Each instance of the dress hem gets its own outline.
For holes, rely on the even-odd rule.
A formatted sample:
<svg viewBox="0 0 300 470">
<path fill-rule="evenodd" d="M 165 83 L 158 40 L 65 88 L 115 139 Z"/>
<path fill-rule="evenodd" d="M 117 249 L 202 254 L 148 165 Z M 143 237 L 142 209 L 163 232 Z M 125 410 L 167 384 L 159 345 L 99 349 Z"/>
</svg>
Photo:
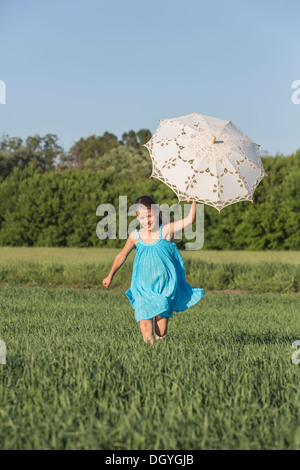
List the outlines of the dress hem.
<svg viewBox="0 0 300 470">
<path fill-rule="evenodd" d="M 138 322 L 142 320 L 145 320 L 152 319 L 156 316 L 162 314 L 160 313 L 166 312 L 165 308 L 164 310 L 162 310 L 158 312 L 157 312 L 151 316 L 146 318 L 142 318 L 139 320 L 138 321 L 135 317 L 136 321 L 137 322 Z M 167 316 L 164 316 L 164 318 L 172 318 L 173 316 L 173 311 L 172 314 Z"/>
<path fill-rule="evenodd" d="M 194 305 L 200 301 L 203 297 L 205 293 L 205 290 L 203 289 L 201 290 L 203 291 L 201 297 L 195 299 L 190 303 L 188 303 L 184 309 L 177 310 L 177 309 L 173 307 L 172 312 L 170 315 L 164 316 L 162 317 L 167 318 L 172 318 L 173 316 L 173 312 L 182 312 L 186 310 Z M 168 311 L 165 309 L 163 309 L 158 312 L 156 312 L 152 315 L 148 317 L 137 320 L 135 316 L 136 322 L 138 322 L 142 320 L 152 319 L 156 316 L 161 314 L 162 313 Z M 132 306 L 134 309 L 133 305 Z"/>
<path fill-rule="evenodd" d="M 182 312 L 186 310 L 194 305 L 202 299 L 205 293 L 205 291 L 206 290 L 202 289 L 203 292 L 200 298 L 196 298 L 195 301 L 194 301 L 186 306 L 185 308 L 180 310 L 176 310 L 175 307 L 173 310 L 176 312 Z"/>
</svg>

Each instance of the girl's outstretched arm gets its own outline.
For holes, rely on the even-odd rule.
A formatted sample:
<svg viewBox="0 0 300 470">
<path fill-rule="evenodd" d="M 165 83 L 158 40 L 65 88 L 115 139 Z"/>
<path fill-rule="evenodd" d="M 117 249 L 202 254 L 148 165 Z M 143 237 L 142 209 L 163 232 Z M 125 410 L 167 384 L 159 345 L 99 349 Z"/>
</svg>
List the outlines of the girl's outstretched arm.
<svg viewBox="0 0 300 470">
<path fill-rule="evenodd" d="M 114 276 L 117 271 L 123 264 L 126 261 L 127 257 L 132 250 L 135 246 L 133 239 L 129 236 L 123 248 L 120 253 L 117 254 L 114 261 L 111 269 L 108 276 L 104 279 L 103 280 L 103 286 L 107 288 L 109 287 Z"/>
<path fill-rule="evenodd" d="M 195 221 L 196 215 L 196 201 L 194 201 L 193 200 L 191 209 L 187 217 L 186 217 L 175 222 L 171 222 L 166 226 L 165 231 L 165 235 L 167 239 L 172 239 L 174 233 L 181 230 L 190 225 Z"/>
</svg>

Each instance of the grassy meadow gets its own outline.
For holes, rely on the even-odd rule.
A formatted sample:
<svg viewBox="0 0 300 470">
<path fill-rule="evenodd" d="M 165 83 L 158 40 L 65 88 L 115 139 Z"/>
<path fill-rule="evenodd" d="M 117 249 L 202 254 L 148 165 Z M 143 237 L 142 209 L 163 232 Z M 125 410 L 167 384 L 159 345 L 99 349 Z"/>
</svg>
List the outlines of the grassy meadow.
<svg viewBox="0 0 300 470">
<path fill-rule="evenodd" d="M 238 290 L 250 292 L 256 292 L 295 293 L 300 291 L 300 252 L 269 252 L 190 251 L 182 250 L 181 253 L 185 263 L 187 280 L 192 285 L 202 287 L 207 290 Z M 81 288 L 102 288 L 102 280 L 108 275 L 115 257 L 121 250 L 114 249 L 72 248 L 56 248 L 0 247 L 0 284 L 16 285 L 65 286 L 71 286 Z M 132 250 L 126 261 L 114 277 L 112 287 L 125 289 L 130 286 L 135 250 Z"/>
<path fill-rule="evenodd" d="M 186 267 L 187 280 L 193 285 L 204 288 L 207 292 L 198 303 L 184 312 L 175 312 L 169 323 L 169 333 L 166 341 L 152 347 L 143 342 L 132 308 L 124 293 L 130 284 L 133 252 L 116 275 L 109 290 L 102 287 L 102 281 L 118 250 L 42 248 L 1 248 L 0 253 L 0 339 L 6 343 L 6 364 L 0 365 L 0 449 L 96 449 L 125 450 L 150 449 L 154 450 L 209 449 L 300 449 L 300 365 L 292 364 L 292 343 L 300 338 L 300 314 L 298 289 L 299 253 L 215 252 L 182 252 Z M 244 293 L 227 291 L 242 288 Z"/>
</svg>

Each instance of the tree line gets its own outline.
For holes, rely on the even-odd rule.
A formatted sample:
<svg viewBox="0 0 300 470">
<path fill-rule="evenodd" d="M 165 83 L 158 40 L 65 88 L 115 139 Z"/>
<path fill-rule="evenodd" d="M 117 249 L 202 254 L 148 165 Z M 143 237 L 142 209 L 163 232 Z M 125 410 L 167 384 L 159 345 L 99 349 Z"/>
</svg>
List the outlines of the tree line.
<svg viewBox="0 0 300 470">
<path fill-rule="evenodd" d="M 96 227 L 101 218 L 95 214 L 99 204 L 111 203 L 117 211 L 117 228 L 118 219 L 119 195 L 127 195 L 128 210 L 138 195 L 150 193 L 159 204 L 177 204 L 177 199 L 172 190 L 157 179 L 149 179 L 152 167 L 148 151 L 140 146 L 151 138 L 150 131 L 143 129 L 137 132 L 131 131 L 123 134 L 121 142 L 112 134 L 106 132 L 101 136 L 92 136 L 78 141 L 66 153 L 58 144 L 57 136 L 52 135 L 28 137 L 24 143 L 21 139 L 4 136 L 0 144 L 0 246 L 35 246 L 122 247 L 126 241 L 118 238 L 101 240 L 96 236 Z M 251 250 L 298 250 L 300 246 L 300 198 L 299 194 L 300 180 L 300 150 L 289 156 L 262 157 L 264 167 L 269 176 L 263 179 L 254 193 L 254 204 L 244 201 L 224 208 L 220 213 L 209 205 L 204 208 L 204 249 Z M 184 248 L 186 239 L 176 240 L 178 248 Z"/>
<path fill-rule="evenodd" d="M 127 169 L 129 160 L 134 165 L 137 161 L 142 160 L 145 155 L 144 149 L 140 147 L 151 138 L 151 132 L 147 129 L 141 129 L 136 132 L 131 130 L 122 134 L 122 140 L 118 140 L 117 136 L 106 131 L 102 136 L 93 135 L 86 138 L 81 138 L 67 151 L 59 144 L 59 140 L 57 136 L 53 134 L 48 134 L 42 137 L 38 135 L 28 137 L 24 140 L 18 137 L 10 137 L 5 133 L 0 140 L 0 181 L 3 181 L 12 171 L 16 167 L 22 169 L 27 168 L 30 162 L 42 171 L 42 173 L 49 171 L 62 171 L 73 168 L 79 170 L 86 168 L 90 168 L 96 171 L 100 171 L 109 170 L 118 160 L 120 163 L 120 167 L 115 169 L 118 171 Z"/>
</svg>

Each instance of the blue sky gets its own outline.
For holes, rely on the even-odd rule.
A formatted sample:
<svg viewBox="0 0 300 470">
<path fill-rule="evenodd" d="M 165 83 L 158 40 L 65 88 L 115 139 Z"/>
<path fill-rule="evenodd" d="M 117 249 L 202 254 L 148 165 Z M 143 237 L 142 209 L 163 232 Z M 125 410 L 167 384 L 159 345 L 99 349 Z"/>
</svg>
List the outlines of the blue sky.
<svg viewBox="0 0 300 470">
<path fill-rule="evenodd" d="M 67 149 L 79 138 L 110 131 L 120 138 L 123 132 L 132 129 L 148 128 L 154 133 L 159 120 L 196 112 L 230 120 L 261 147 L 262 152 L 290 154 L 300 148 L 300 106 L 292 103 L 292 82 L 300 79 L 300 51 L 299 28 L 300 2 L 296 0 L 237 0 L 148 0 L 41 0 L 0 0 L 0 40 L 1 48 L 0 79 L 6 82 L 6 105 L 0 105 L 0 132 L 24 138 L 30 135 L 52 133 L 58 135 L 60 144 Z"/>
</svg>

